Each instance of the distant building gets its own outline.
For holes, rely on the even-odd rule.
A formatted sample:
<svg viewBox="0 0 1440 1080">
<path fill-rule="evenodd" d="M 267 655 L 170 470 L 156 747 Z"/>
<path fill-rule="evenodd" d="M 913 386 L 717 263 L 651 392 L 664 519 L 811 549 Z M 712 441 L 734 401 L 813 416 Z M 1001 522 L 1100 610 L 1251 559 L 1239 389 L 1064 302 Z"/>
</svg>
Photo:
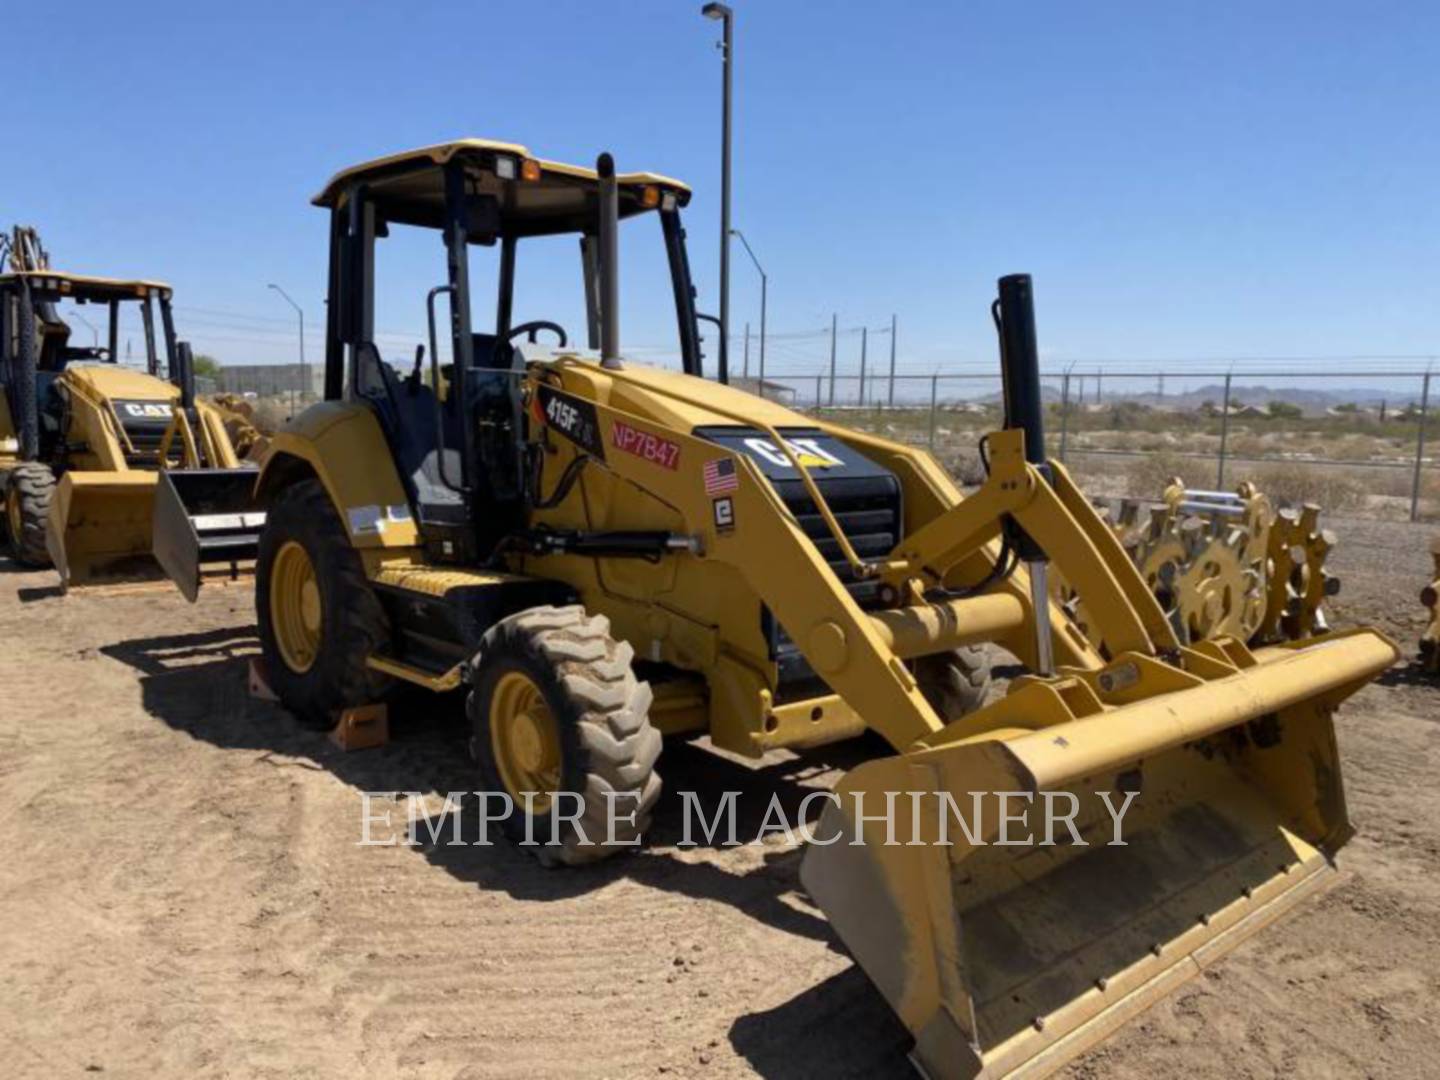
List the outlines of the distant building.
<svg viewBox="0 0 1440 1080">
<path fill-rule="evenodd" d="M 250 393 L 260 397 L 275 396 L 298 391 L 319 397 L 323 392 L 323 364 L 288 364 L 223 366 L 212 379 L 220 392 L 243 394 Z"/>
<path fill-rule="evenodd" d="M 796 393 L 796 388 L 790 385 L 773 381 L 768 379 L 762 380 L 751 377 L 731 377 L 730 384 L 734 387 L 766 398 L 773 401 L 789 402 L 794 400 Z"/>
<path fill-rule="evenodd" d="M 1219 416 L 1223 413 L 1233 418 L 1250 419 L 1260 419 L 1271 418 L 1271 409 L 1265 405 L 1252 405 L 1233 402 L 1223 410 L 1212 402 L 1205 402 L 1196 411 L 1207 416 Z"/>
</svg>

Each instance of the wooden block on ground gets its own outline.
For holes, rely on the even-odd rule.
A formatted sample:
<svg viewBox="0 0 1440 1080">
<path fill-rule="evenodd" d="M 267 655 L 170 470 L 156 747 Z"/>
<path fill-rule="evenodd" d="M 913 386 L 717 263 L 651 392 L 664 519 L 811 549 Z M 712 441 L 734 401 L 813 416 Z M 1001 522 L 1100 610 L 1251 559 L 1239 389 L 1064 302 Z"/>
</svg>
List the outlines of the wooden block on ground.
<svg viewBox="0 0 1440 1080">
<path fill-rule="evenodd" d="M 330 734 L 331 741 L 343 750 L 349 751 L 384 746 L 388 741 L 388 709 L 383 703 L 349 708 L 341 712 L 339 721 Z"/>
<path fill-rule="evenodd" d="M 270 702 L 278 702 L 278 697 L 271 688 L 267 678 L 262 657 L 251 657 L 248 664 L 248 692 L 250 696 L 259 700 Z"/>
</svg>

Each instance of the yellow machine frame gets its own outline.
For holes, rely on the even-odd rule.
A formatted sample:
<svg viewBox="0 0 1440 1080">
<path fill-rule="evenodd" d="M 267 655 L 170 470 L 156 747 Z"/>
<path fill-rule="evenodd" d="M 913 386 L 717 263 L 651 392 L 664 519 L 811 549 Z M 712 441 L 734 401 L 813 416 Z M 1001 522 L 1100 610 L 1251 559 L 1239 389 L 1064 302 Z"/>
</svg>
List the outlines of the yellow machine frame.
<svg viewBox="0 0 1440 1080">
<path fill-rule="evenodd" d="M 1331 716 L 1336 706 L 1399 656 L 1393 642 L 1367 629 L 1255 650 L 1228 638 L 1183 647 L 1132 561 L 1059 463 L 1045 460 L 1028 277 L 1003 278 L 996 310 L 1007 393 L 1031 405 L 985 441 L 989 479 L 965 498 L 925 452 L 822 422 L 696 376 L 624 363 L 610 339 L 597 359 L 565 349 L 527 354 L 514 371 L 521 439 L 539 460 L 537 491 L 553 493 L 527 505 L 526 527 L 549 535 L 665 535 L 664 554 L 644 560 L 522 543 L 498 548 L 488 565 L 446 558 L 421 535 L 377 412 L 340 392 L 338 342 L 331 398 L 276 435 L 256 492 L 267 503 L 301 481 L 319 480 L 372 587 L 398 591 L 413 607 L 528 582 L 563 586 L 639 659 L 675 675 L 657 682 L 650 719 L 664 733 L 707 731 L 716 746 L 753 756 L 876 730 L 898 752 L 850 771 L 816 829 L 839 840 L 809 848 L 800 873 L 808 891 L 916 1039 L 915 1059 L 932 1078 L 1048 1072 L 1334 875 L 1333 857 L 1350 835 Z M 902 491 L 902 538 L 883 557 L 861 557 L 826 499 L 820 463 L 786 434 L 815 429 L 892 474 Z M 1074 798 L 1074 842 L 1010 848 L 1004 804 L 977 812 L 962 841 L 944 842 L 933 817 L 866 813 L 908 792 L 924 797 Z M 494 187 L 493 144 L 465 141 L 346 171 L 320 197 L 340 215 L 347 183 L 382 177 L 402 195 L 386 207 L 401 218 L 437 224 L 435 170 L 480 147 L 472 173 L 450 170 L 447 180 Z M 1028 669 L 1001 699 L 961 716 L 941 716 L 922 688 L 913 662 L 977 643 L 998 644 Z M 755 459 L 702 432 L 718 427 L 753 431 L 789 464 L 854 579 L 876 585 L 879 604 L 857 602 Z M 407 662 L 380 645 L 365 658 L 370 669 L 438 691 L 476 680 L 487 663 L 488 634 L 445 671 Z M 826 687 L 824 695 L 777 703 L 778 673 L 758 616 L 767 607 Z M 1050 600 L 1043 577 L 1048 556 L 1087 606 L 1088 636 Z M 1116 856 L 1106 843 L 1110 795 L 1137 795 L 1130 850 Z M 613 237 L 615 192 L 603 167 L 564 174 L 599 186 L 602 246 Z M 584 438 L 548 413 L 545 401 L 586 415 Z M 724 515 L 702 475 L 726 475 Z M 1028 567 L 1005 568 L 1014 544 Z M 1025 817 L 1020 829 L 1033 840 L 1040 826 Z M 456 321 L 455 341 L 467 342 L 468 322 Z M 534 761 L 550 760 L 539 743 L 527 748 Z"/>
<path fill-rule="evenodd" d="M 62 429 L 40 462 L 58 476 L 46 516 L 45 547 L 64 588 L 137 573 L 151 577 L 153 507 L 159 474 L 167 470 L 237 470 L 241 467 L 218 411 L 203 400 L 192 401 L 193 424 L 183 404 L 184 390 L 159 375 L 118 366 L 110 361 L 69 360 L 55 375 L 53 387 L 60 399 Z M 121 302 L 160 303 L 170 364 L 173 368 L 189 355 L 186 343 L 176 342 L 169 312 L 170 287 L 161 282 L 102 278 L 43 268 L 0 275 L 0 290 L 10 294 L 108 304 L 113 308 Z M 8 472 L 23 463 L 16 422 L 7 399 L 0 397 L 0 472 Z M 148 417 L 167 425 L 155 446 L 137 446 L 116 411 L 120 407 L 153 411 Z M 147 316 L 147 343 L 152 367 L 158 365 L 151 316 Z"/>
</svg>

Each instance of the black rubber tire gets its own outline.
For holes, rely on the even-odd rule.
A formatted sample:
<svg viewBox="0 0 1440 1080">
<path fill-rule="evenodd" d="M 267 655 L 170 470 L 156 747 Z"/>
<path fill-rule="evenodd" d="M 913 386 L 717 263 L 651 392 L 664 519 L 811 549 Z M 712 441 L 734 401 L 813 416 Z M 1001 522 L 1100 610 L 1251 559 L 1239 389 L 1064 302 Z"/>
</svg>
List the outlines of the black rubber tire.
<svg viewBox="0 0 1440 1080">
<path fill-rule="evenodd" d="M 256 615 L 267 681 L 282 703 L 305 728 L 325 732 L 334 728 L 341 710 L 382 700 L 394 680 L 365 666 L 369 655 L 387 650 L 391 637 L 388 619 L 366 577 L 363 566 L 321 482 L 310 478 L 287 487 L 272 501 L 259 542 L 256 569 Z M 290 669 L 278 647 L 271 618 L 270 585 L 275 556 L 292 539 L 304 548 L 313 566 L 321 598 L 321 640 L 315 661 L 303 674 Z"/>
<path fill-rule="evenodd" d="M 39 341 L 34 307 L 28 285 L 23 283 L 19 291 L 17 321 L 18 350 L 15 367 L 12 372 L 13 394 L 11 399 L 12 417 L 19 443 L 19 455 L 22 461 L 32 462 L 40 457 L 39 443 L 38 388 Z"/>
<path fill-rule="evenodd" d="M 507 791 L 492 751 L 490 702 L 501 675 L 520 670 L 539 687 L 557 724 L 561 751 L 560 789 L 581 796 L 584 808 L 579 820 L 581 836 L 570 821 L 563 821 L 552 845 L 552 820 L 561 810 L 574 810 L 558 798 L 550 810 L 529 820 L 520 799 L 502 826 L 511 840 L 537 856 L 546 866 L 587 864 L 632 849 L 647 827 L 662 787 L 655 765 L 662 748 L 661 734 L 650 724 L 651 686 L 635 677 L 631 645 L 612 639 L 608 619 L 575 606 L 540 606 L 507 617 L 488 631 L 473 662 L 474 677 L 466 708 L 472 727 L 471 750 L 487 792 Z M 609 812 L 606 792 L 615 792 L 615 844 L 606 844 Z M 635 809 L 633 824 L 625 818 Z M 529 834 L 536 843 L 522 843 Z"/>
<path fill-rule="evenodd" d="M 984 645 L 973 645 L 916 659 L 913 672 L 924 696 L 944 721 L 950 722 L 973 712 L 984 705 L 992 681 L 990 664 Z"/>
<path fill-rule="evenodd" d="M 18 500 L 21 525 L 19 535 L 7 525 L 5 529 L 8 551 L 13 559 L 26 567 L 39 568 L 50 567 L 52 563 L 46 545 L 47 519 L 56 483 L 54 474 L 48 466 L 37 462 L 23 462 L 14 466 L 7 475 L 5 487 L 6 519 L 8 524 L 10 500 Z"/>
</svg>

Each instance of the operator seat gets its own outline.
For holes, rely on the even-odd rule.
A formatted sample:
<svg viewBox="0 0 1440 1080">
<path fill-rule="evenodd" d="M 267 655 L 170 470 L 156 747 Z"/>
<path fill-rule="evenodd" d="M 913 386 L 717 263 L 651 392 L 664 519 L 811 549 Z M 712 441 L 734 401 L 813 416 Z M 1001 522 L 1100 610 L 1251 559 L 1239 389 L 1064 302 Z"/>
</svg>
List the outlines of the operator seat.
<svg viewBox="0 0 1440 1080">
<path fill-rule="evenodd" d="M 58 314 L 53 303 L 47 301 L 36 304 L 36 323 L 40 347 L 37 370 L 44 372 L 61 372 L 72 355 L 68 345 L 72 327 Z"/>
<path fill-rule="evenodd" d="M 382 360 L 374 344 L 366 343 L 359 350 L 357 392 L 375 408 L 391 449 L 401 479 L 422 530 L 427 522 L 458 525 L 466 521 L 464 498 L 449 485 L 460 483 L 461 471 L 459 447 L 447 437 L 442 463 L 436 418 L 436 397 L 432 388 L 416 377 L 399 380 L 394 369 Z"/>
<path fill-rule="evenodd" d="M 420 378 L 418 369 L 403 380 L 381 358 L 375 345 L 367 343 L 359 351 L 357 393 L 371 404 L 379 418 L 424 541 L 437 557 L 478 558 L 488 554 L 515 526 L 514 514 L 499 504 L 516 496 L 499 485 L 514 468 L 515 455 L 511 444 L 515 403 L 510 376 L 473 369 L 467 383 L 468 407 L 462 407 L 457 395 L 448 392 L 437 408 L 436 392 Z M 465 422 L 471 423 L 479 466 L 469 480 L 476 493 L 476 505 L 487 509 L 474 521 L 465 497 L 450 485 L 460 485 L 462 474 L 461 431 Z M 490 360 L 495 354 L 495 337 L 475 334 L 475 355 Z M 453 365 L 440 368 L 442 377 L 453 388 Z"/>
</svg>

